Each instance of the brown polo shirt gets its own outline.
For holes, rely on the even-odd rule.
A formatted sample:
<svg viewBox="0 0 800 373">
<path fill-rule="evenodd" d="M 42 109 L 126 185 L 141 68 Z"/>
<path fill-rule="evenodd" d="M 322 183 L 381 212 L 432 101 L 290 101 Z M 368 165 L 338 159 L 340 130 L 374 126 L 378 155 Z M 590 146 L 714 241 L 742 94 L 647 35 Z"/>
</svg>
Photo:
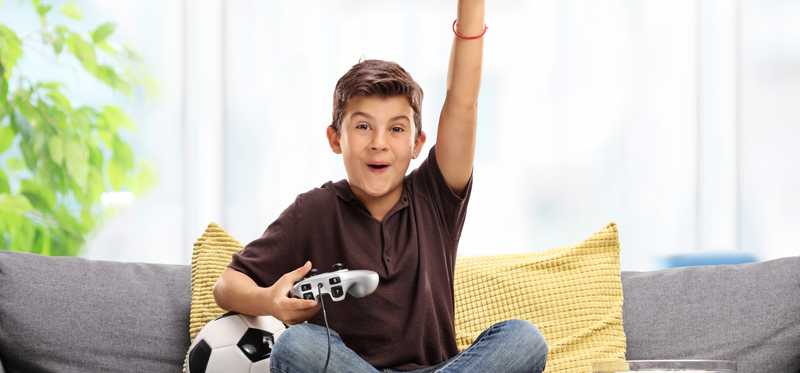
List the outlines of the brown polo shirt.
<svg viewBox="0 0 800 373">
<path fill-rule="evenodd" d="M 375 292 L 364 298 L 347 298 L 343 301 L 326 303 L 329 326 L 340 334 L 345 344 L 375 367 L 408 370 L 437 364 L 457 354 L 454 329 L 454 305 L 453 282 L 456 253 L 472 185 L 471 178 L 462 198 L 454 193 L 446 184 L 431 147 L 428 157 L 420 166 L 405 177 L 401 198 L 382 221 L 377 221 L 352 192 L 347 181 L 331 182 L 302 194 L 269 226 L 261 237 L 253 241 L 233 257 L 230 267 L 250 276 L 260 286 L 270 286 L 282 275 L 301 266 L 309 259 L 320 272 L 331 272 L 335 263 L 343 263 L 349 270 L 366 269 L 378 272 L 381 281 Z M 321 311 L 311 322 L 324 326 Z"/>
</svg>

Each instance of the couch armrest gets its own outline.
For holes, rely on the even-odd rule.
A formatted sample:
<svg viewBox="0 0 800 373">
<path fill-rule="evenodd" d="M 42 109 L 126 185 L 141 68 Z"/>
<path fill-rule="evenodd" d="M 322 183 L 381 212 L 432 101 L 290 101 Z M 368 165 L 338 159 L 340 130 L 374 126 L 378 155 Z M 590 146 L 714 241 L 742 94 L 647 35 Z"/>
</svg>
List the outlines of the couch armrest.
<svg viewBox="0 0 800 373">
<path fill-rule="evenodd" d="M 191 290 L 190 285 L 191 274 L 189 265 L 178 266 L 174 265 L 97 261 L 68 257 L 53 257 L 0 251 L 0 347 L 6 372 L 78 372 L 85 373 L 121 371 L 180 373 L 181 364 L 190 343 L 188 332 Z"/>
<path fill-rule="evenodd" d="M 800 255 L 756 263 L 678 268 L 647 272 L 622 272 L 624 299 L 623 316 L 627 342 L 627 359 L 632 360 L 665 359 L 714 359 L 737 360 L 739 372 L 755 373 L 800 372 L 800 298 L 797 293 L 800 288 Z"/>
</svg>

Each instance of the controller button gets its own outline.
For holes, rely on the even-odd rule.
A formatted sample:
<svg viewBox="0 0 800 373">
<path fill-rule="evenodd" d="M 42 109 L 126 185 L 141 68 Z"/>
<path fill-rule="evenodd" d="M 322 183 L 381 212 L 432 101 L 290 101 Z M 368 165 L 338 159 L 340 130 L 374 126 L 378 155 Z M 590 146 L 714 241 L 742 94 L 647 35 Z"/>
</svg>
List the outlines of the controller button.
<svg viewBox="0 0 800 373">
<path fill-rule="evenodd" d="M 336 271 L 344 269 L 344 265 L 341 263 L 337 263 L 333 265 L 334 270 L 336 270 Z"/>
<path fill-rule="evenodd" d="M 304 299 L 313 300 L 314 298 L 314 297 L 313 293 L 309 292 L 308 293 L 304 293 L 303 296 Z"/>
<path fill-rule="evenodd" d="M 311 284 L 305 284 L 301 285 L 301 291 L 307 291 L 311 290 Z"/>
<path fill-rule="evenodd" d="M 335 286 L 331 288 L 332 295 L 334 298 L 338 298 L 342 296 L 343 294 L 343 290 L 341 286 Z"/>
<path fill-rule="evenodd" d="M 341 281 L 339 277 L 332 277 L 334 278 L 330 278 L 329 281 L 330 284 L 333 285 L 341 283 Z"/>
</svg>

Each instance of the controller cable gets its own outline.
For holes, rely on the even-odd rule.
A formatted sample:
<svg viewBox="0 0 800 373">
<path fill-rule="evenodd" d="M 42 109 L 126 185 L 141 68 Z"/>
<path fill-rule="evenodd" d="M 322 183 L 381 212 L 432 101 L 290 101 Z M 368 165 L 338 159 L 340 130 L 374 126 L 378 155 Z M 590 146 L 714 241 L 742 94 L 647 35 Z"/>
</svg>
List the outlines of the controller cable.
<svg viewBox="0 0 800 373">
<path fill-rule="evenodd" d="M 320 282 L 318 285 L 319 293 L 319 300 L 322 305 L 323 315 L 326 329 L 328 346 L 327 351 L 326 359 L 323 371 L 323 373 L 327 372 L 330 356 L 331 347 L 330 336 L 330 331 L 328 323 L 323 294 L 321 292 L 323 286 Z"/>
</svg>

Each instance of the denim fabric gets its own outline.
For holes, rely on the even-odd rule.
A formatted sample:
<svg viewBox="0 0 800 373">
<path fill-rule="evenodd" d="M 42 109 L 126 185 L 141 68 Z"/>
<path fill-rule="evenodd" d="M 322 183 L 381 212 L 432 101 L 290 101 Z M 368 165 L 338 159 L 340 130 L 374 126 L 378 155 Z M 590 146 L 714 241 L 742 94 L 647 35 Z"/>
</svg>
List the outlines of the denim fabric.
<svg viewBox="0 0 800 373">
<path fill-rule="evenodd" d="M 475 340 L 471 346 L 457 355 L 437 365 L 418 369 L 409 372 L 418 373 L 440 372 L 444 373 L 467 372 L 513 372 L 538 373 L 544 371 L 548 349 L 546 342 L 537 328 L 526 320 L 509 320 L 495 324 L 486 330 Z M 270 360 L 271 371 L 277 373 L 322 372 L 325 363 L 328 345 L 325 328 L 315 324 L 305 323 L 289 327 L 280 337 L 273 348 Z M 391 369 L 379 370 L 372 366 L 344 344 L 338 334 L 331 329 L 330 334 L 331 347 L 330 358 L 327 372 L 334 373 L 344 372 L 367 373 L 393 373 L 402 371 Z"/>
</svg>

